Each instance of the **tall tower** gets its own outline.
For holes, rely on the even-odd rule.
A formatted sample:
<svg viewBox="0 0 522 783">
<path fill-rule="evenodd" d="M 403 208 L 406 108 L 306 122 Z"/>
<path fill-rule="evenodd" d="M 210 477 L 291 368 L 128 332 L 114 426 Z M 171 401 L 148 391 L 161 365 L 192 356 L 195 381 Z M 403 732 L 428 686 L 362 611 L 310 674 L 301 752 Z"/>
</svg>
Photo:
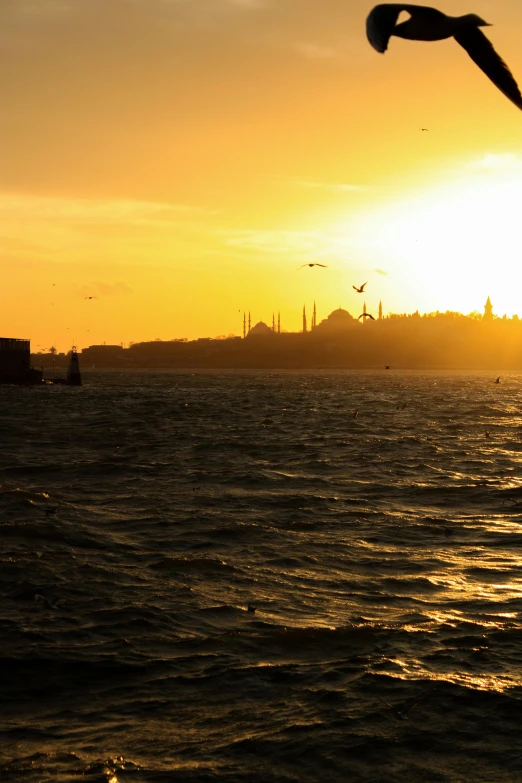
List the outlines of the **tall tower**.
<svg viewBox="0 0 522 783">
<path fill-rule="evenodd" d="M 246 314 L 244 310 L 243 327 L 243 338 L 247 337 L 246 336 Z"/>
<path fill-rule="evenodd" d="M 314 299 L 314 304 L 312 322 L 312 330 L 315 329 L 316 325 L 316 303 Z"/>
<path fill-rule="evenodd" d="M 275 315 L 273 312 L 272 325 L 272 330 L 275 334 Z"/>
<path fill-rule="evenodd" d="M 303 333 L 306 333 L 307 331 L 307 322 L 305 306 L 304 304 L 303 309 L 303 317 L 302 315 L 303 321 L 303 325 L 302 329 Z"/>
<path fill-rule="evenodd" d="M 486 321 L 492 321 L 493 319 L 493 309 L 492 304 L 490 300 L 490 297 L 488 296 L 486 303 L 484 307 L 484 313 L 483 320 Z"/>
<path fill-rule="evenodd" d="M 367 310 L 366 309 L 366 302 L 364 302 L 363 307 L 363 314 L 366 314 Z M 363 323 L 365 323 L 366 319 L 364 317 L 363 319 Z"/>
<path fill-rule="evenodd" d="M 280 310 L 278 313 L 278 325 L 277 330 L 279 335 L 281 332 L 280 315 Z"/>
<path fill-rule="evenodd" d="M 380 301 L 379 304 L 378 315 L 378 319 L 381 320 L 382 320 L 383 317 L 382 312 L 382 301 Z"/>
<path fill-rule="evenodd" d="M 250 332 L 251 328 L 251 315 L 249 310 L 248 319 L 248 333 Z"/>
</svg>

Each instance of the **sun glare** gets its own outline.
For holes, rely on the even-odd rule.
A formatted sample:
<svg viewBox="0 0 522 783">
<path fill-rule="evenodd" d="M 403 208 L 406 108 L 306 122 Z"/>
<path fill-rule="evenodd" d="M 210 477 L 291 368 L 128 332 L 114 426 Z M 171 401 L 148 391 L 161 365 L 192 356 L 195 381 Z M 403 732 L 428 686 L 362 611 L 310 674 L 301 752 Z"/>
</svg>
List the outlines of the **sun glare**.
<svg viewBox="0 0 522 783">
<path fill-rule="evenodd" d="M 405 310 L 411 310 L 411 301 L 417 301 L 419 310 L 457 310 L 464 313 L 482 309 L 487 296 L 491 296 L 497 315 L 522 313 L 522 302 L 519 292 L 522 288 L 522 269 L 519 246 L 519 212 L 522 201 L 522 163 L 512 156 L 486 156 L 481 162 L 468 165 L 457 175 L 435 186 L 422 188 L 413 195 L 369 210 L 331 228 L 331 250 L 341 255 L 343 240 L 346 248 L 345 264 L 352 263 L 355 256 L 360 263 L 385 269 L 398 288 L 404 289 Z"/>
</svg>

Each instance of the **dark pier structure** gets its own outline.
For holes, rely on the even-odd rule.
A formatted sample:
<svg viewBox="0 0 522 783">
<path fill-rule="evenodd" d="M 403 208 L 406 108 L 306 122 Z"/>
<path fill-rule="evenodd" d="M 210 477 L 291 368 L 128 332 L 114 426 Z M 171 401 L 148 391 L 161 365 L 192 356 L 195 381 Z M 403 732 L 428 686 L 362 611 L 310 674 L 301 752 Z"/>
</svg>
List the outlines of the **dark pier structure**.
<svg viewBox="0 0 522 783">
<path fill-rule="evenodd" d="M 0 337 L 0 383 L 29 385 L 42 383 L 43 371 L 32 368 L 30 362 L 30 341 L 22 339 Z"/>
</svg>

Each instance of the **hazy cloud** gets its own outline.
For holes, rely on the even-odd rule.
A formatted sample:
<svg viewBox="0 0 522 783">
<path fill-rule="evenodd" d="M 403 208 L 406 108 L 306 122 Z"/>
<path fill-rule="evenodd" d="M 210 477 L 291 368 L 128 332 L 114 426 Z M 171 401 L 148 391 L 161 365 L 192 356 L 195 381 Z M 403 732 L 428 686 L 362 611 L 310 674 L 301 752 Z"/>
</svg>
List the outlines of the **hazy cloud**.
<svg viewBox="0 0 522 783">
<path fill-rule="evenodd" d="M 519 168 L 522 164 L 522 157 L 513 153 L 506 153 L 502 154 L 487 154 L 480 158 L 471 161 L 467 164 L 470 168 L 479 169 L 508 169 Z"/>
<path fill-rule="evenodd" d="M 320 237 L 317 233 L 309 232 L 274 230 L 245 230 L 234 232 L 227 232 L 226 245 L 257 250 L 266 253 L 277 253 L 289 250 L 303 251 L 316 249 L 320 241 Z"/>
<path fill-rule="evenodd" d="M 308 42 L 300 42 L 295 44 L 294 45 L 294 49 L 303 56 L 309 59 L 322 60 L 335 58 L 339 56 L 337 52 L 332 48 Z"/>
<path fill-rule="evenodd" d="M 52 220 L 81 222 L 110 223 L 157 224 L 170 223 L 179 221 L 181 215 L 199 211 L 187 204 L 175 204 L 126 199 L 76 199 L 0 194 L 0 216 L 12 220 Z"/>
<path fill-rule="evenodd" d="M 120 294 L 126 294 L 133 293 L 133 289 L 125 282 L 117 282 L 113 284 L 98 281 L 82 287 L 76 292 L 80 297 L 84 298 L 88 296 L 112 296 Z"/>
<path fill-rule="evenodd" d="M 340 192 L 360 191 L 368 189 L 365 187 L 360 185 L 345 183 L 334 183 L 318 181 L 295 180 L 296 184 L 308 188 L 314 188 Z"/>
</svg>

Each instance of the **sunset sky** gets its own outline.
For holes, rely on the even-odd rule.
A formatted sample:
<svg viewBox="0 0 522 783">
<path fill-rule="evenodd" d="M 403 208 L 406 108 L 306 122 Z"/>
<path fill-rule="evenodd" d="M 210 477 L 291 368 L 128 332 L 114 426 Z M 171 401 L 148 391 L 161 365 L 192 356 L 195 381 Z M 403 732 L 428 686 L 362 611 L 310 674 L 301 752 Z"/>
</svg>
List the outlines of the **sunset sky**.
<svg viewBox="0 0 522 783">
<path fill-rule="evenodd" d="M 2 103 L 0 118 L 0 336 L 31 338 L 32 349 L 121 342 L 242 333 L 243 310 L 251 311 L 253 323 L 281 312 L 282 328 L 299 330 L 303 303 L 310 314 L 316 299 L 319 321 L 340 305 L 358 316 L 364 299 L 351 288 L 368 280 L 365 299 L 369 313 L 382 301 L 384 312 L 481 311 L 489 294 L 496 314 L 522 314 L 522 258 L 519 229 L 522 199 L 522 113 L 495 87 L 454 40 L 423 44 L 392 38 L 387 54 L 379 55 L 366 40 L 365 20 L 374 3 L 363 0 L 3 0 L 0 6 L 0 71 Z M 434 5 L 450 15 L 475 12 L 494 25 L 485 32 L 522 86 L 522 3 L 518 0 L 438 0 Z M 296 268 L 314 260 L 329 268 Z"/>
</svg>

